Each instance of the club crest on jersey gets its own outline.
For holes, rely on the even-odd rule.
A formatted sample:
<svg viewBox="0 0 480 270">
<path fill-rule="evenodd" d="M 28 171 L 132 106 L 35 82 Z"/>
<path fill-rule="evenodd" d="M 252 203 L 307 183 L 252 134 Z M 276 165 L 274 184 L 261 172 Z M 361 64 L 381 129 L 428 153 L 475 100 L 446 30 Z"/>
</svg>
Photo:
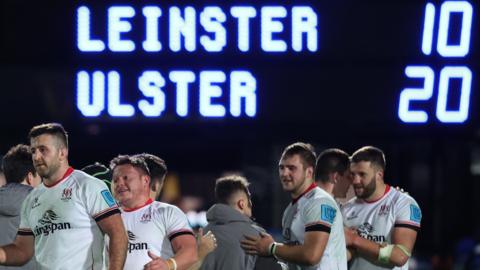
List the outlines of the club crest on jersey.
<svg viewBox="0 0 480 270">
<path fill-rule="evenodd" d="M 32 203 L 31 209 L 33 209 L 41 205 L 40 204 L 38 201 L 38 197 L 35 197 Z"/>
<path fill-rule="evenodd" d="M 145 223 L 146 223 L 151 221 L 151 213 L 147 212 L 149 213 L 144 213 L 141 218 L 140 222 Z"/>
<path fill-rule="evenodd" d="M 71 199 L 72 193 L 72 188 L 67 188 L 63 189 L 61 200 L 64 201 L 69 201 Z"/>
<path fill-rule="evenodd" d="M 327 223 L 333 224 L 336 214 L 336 209 L 329 205 L 322 204 L 321 207 L 321 220 L 324 221 L 329 222 Z"/>
<path fill-rule="evenodd" d="M 389 205 L 385 205 L 387 204 L 381 206 L 379 211 L 378 214 L 380 216 L 384 216 L 388 215 L 388 214 L 390 211 L 391 206 Z"/>
<path fill-rule="evenodd" d="M 386 240 L 385 236 L 381 235 L 377 235 L 373 234 L 374 230 L 374 227 L 370 224 L 367 222 L 365 222 L 365 223 L 358 227 L 357 230 L 358 235 L 359 235 L 364 238 L 378 243 L 382 243 L 386 241 Z"/>
<path fill-rule="evenodd" d="M 418 206 L 411 204 L 410 207 L 410 220 L 417 223 L 420 223 L 422 216 L 421 211 Z"/>
</svg>

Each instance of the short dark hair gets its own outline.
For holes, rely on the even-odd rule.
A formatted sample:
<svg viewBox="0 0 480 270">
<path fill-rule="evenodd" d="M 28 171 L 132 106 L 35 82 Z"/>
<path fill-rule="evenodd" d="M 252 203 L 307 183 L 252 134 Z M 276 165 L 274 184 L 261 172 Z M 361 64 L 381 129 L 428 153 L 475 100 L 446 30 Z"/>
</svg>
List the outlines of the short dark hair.
<svg viewBox="0 0 480 270">
<path fill-rule="evenodd" d="M 110 161 L 110 169 L 113 171 L 117 166 L 124 165 L 128 164 L 136 168 L 137 168 L 141 169 L 144 173 L 150 176 L 150 172 L 146 163 L 144 159 L 138 156 L 120 155 L 117 156 Z"/>
<path fill-rule="evenodd" d="M 145 162 L 149 170 L 151 178 L 150 187 L 151 188 L 153 188 L 155 184 L 156 179 L 157 180 L 162 184 L 168 171 L 167 166 L 164 160 L 157 156 L 152 154 L 146 153 L 140 153 L 142 154 L 138 154 L 134 155 L 134 157 L 138 157 L 143 159 Z"/>
<path fill-rule="evenodd" d="M 305 168 L 310 167 L 311 167 L 315 168 L 316 158 L 316 154 L 314 148 L 311 144 L 301 142 L 297 142 L 290 145 L 285 148 L 282 154 L 281 159 L 283 159 L 286 157 L 291 157 L 295 155 L 299 155 Z"/>
<path fill-rule="evenodd" d="M 346 152 L 340 149 L 332 148 L 327 149 L 320 153 L 316 162 L 315 177 L 316 181 L 326 182 L 329 180 L 328 175 L 335 172 L 343 174 L 348 170 L 350 162 L 349 156 Z"/>
<path fill-rule="evenodd" d="M 362 161 L 371 162 L 371 165 L 375 166 L 383 170 L 384 171 L 386 167 L 386 163 L 385 156 L 382 150 L 376 147 L 372 146 L 365 146 L 355 151 L 351 158 L 351 162 L 353 163 L 357 163 Z"/>
<path fill-rule="evenodd" d="M 49 134 L 54 136 L 58 138 L 67 149 L 68 149 L 68 135 L 63 126 L 59 123 L 48 123 L 44 124 L 41 124 L 33 127 L 30 131 L 28 137 L 30 139 L 37 137 L 44 134 Z"/>
<path fill-rule="evenodd" d="M 2 168 L 4 172 L 7 183 L 21 183 L 29 173 L 36 175 L 36 171 L 33 164 L 31 151 L 29 146 L 23 144 L 19 144 L 11 148 L 3 158 L 2 164 Z"/>
<path fill-rule="evenodd" d="M 248 189 L 249 184 L 250 184 L 246 178 L 238 175 L 229 175 L 217 179 L 215 186 L 215 199 L 217 203 L 230 204 L 234 203 L 231 200 L 233 195 L 238 192 L 244 192 L 250 198 L 250 193 Z"/>
</svg>

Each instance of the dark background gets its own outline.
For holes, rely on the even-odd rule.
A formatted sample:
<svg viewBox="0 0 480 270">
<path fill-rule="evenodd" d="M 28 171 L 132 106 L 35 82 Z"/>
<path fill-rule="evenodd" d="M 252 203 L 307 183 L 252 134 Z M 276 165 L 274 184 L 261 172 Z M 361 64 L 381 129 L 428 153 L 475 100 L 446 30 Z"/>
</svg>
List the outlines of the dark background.
<svg viewBox="0 0 480 270">
<path fill-rule="evenodd" d="M 254 214 L 259 222 L 272 230 L 280 228 L 281 214 L 289 199 L 279 186 L 276 166 L 282 149 L 293 141 L 305 141 L 314 144 L 319 152 L 328 147 L 339 147 L 350 153 L 365 145 L 374 145 L 383 149 L 387 157 L 386 182 L 405 188 L 419 203 L 423 211 L 422 230 L 416 243 L 416 253 L 427 261 L 452 256 L 457 262 L 456 247 L 461 239 L 478 237 L 480 201 L 480 134 L 478 82 L 480 57 L 478 2 L 471 1 L 474 8 L 470 53 L 464 58 L 443 59 L 437 54 L 435 41 L 431 57 L 423 55 L 421 47 L 425 1 L 257 1 L 253 2 L 227 1 L 100 1 L 23 1 L 3 0 L 0 5 L 0 117 L 2 125 L 0 140 L 0 153 L 5 153 L 14 143 L 27 143 L 26 136 L 32 125 L 52 121 L 62 122 L 69 132 L 71 144 L 70 159 L 73 166 L 80 168 L 94 161 L 106 162 L 119 153 L 151 152 L 164 158 L 172 171 L 179 176 L 182 195 L 198 196 L 204 199 L 203 210 L 211 206 L 214 179 L 226 171 L 240 171 L 251 180 L 254 199 Z M 160 118 L 143 118 L 138 109 L 135 118 L 115 119 L 105 114 L 97 118 L 84 118 L 75 106 L 76 73 L 81 70 L 118 70 L 122 77 L 122 99 L 135 105 L 138 95 L 136 81 L 143 71 L 148 69 L 159 70 L 166 79 L 170 70 L 187 69 L 196 72 L 197 83 L 190 85 L 190 116 L 185 118 L 176 117 L 173 83 L 166 82 L 167 110 Z M 257 114 L 255 118 L 229 116 L 219 119 L 204 119 L 198 114 L 198 70 L 224 70 L 227 74 L 233 69 L 247 69 L 257 78 Z M 277 5 L 290 6 L 303 4 L 312 6 L 319 17 L 319 51 L 314 53 L 308 52 L 297 53 L 290 49 L 285 53 L 265 53 L 260 49 L 260 6 Z M 168 7 L 192 5 L 199 11 L 208 4 L 221 6 L 227 15 L 228 42 L 223 53 L 206 53 L 198 42 L 196 52 L 170 52 L 166 35 Z M 94 35 L 106 41 L 106 8 L 114 4 L 125 4 L 135 7 L 137 16 L 132 20 L 133 31 L 125 36 L 136 41 L 137 52 L 126 53 L 82 53 L 76 47 L 76 8 L 84 4 L 90 7 Z M 464 124 L 442 124 L 434 117 L 439 70 L 446 65 L 466 65 L 473 71 L 469 118 Z M 436 71 L 435 88 L 432 100 L 412 103 L 415 108 L 425 109 L 430 115 L 427 124 L 408 124 L 401 122 L 397 115 L 399 95 L 403 88 L 421 85 L 423 81 L 408 79 L 404 73 L 406 65 L 429 65 Z M 158 53 L 144 53 L 141 47 L 144 30 L 140 8 L 147 4 L 159 5 L 162 9 L 160 37 L 164 50 Z M 229 14 L 229 7 L 240 3 L 257 7 L 257 17 L 251 21 L 251 52 L 243 53 L 236 49 L 236 22 Z M 450 88 L 449 105 L 451 109 L 458 103 L 458 88 Z M 285 38 L 290 32 L 289 15 L 285 21 Z M 436 28 L 441 4 L 438 0 Z M 227 95 L 217 101 L 223 103 L 229 99 Z M 228 83 L 223 89 L 228 95 Z M 452 29 L 458 23 L 453 19 Z"/>
</svg>

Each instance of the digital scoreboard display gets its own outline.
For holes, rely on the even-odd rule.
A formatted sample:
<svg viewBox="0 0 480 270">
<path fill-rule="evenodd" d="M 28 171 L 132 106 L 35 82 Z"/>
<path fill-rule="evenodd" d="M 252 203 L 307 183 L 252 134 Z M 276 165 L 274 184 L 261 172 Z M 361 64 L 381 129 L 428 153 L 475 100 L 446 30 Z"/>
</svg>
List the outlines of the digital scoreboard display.
<svg viewBox="0 0 480 270">
<path fill-rule="evenodd" d="M 366 123 L 381 126 L 444 126 L 476 126 L 479 121 L 478 71 L 480 58 L 478 1 L 258 1 L 183 1 L 175 2 L 153 1 L 76 1 L 48 7 L 36 4 L 5 3 L 3 36 L 12 37 L 11 44 L 4 44 L 0 59 L 7 60 L 1 65 L 5 69 L 14 66 L 45 66 L 54 73 L 64 74 L 53 94 L 56 103 L 67 103 L 62 113 L 87 121 L 155 121 L 169 123 L 196 123 L 221 121 L 259 123 L 311 123 L 359 124 Z M 3 75 L 5 83 L 14 87 L 13 76 Z M 13 17 L 22 11 L 28 14 L 22 19 Z M 39 106 L 48 106 L 44 100 Z M 13 91 L 3 95 L 15 95 Z"/>
</svg>

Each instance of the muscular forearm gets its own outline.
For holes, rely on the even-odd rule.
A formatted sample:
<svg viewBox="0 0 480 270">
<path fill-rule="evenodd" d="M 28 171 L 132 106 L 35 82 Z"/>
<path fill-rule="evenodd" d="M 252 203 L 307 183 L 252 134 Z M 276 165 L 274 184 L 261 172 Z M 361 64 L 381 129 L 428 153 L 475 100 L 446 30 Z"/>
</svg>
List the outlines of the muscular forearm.
<svg viewBox="0 0 480 270">
<path fill-rule="evenodd" d="M 10 244 L 2 247 L 0 247 L 0 265 L 20 266 L 25 264 L 26 263 L 31 259 L 32 255 L 30 255 L 25 252 L 14 244 Z"/>
<path fill-rule="evenodd" d="M 323 254 L 323 250 L 316 250 L 313 248 L 309 248 L 304 245 L 297 245 L 291 246 L 285 245 L 281 245 L 276 248 L 275 252 L 275 256 L 280 259 L 293 263 L 307 265 L 315 265 L 319 263 Z"/>
<path fill-rule="evenodd" d="M 176 262 L 178 270 L 182 270 L 191 269 L 188 267 L 191 267 L 198 259 L 196 246 L 191 246 L 193 247 L 185 247 L 177 251 L 177 252 L 173 258 Z"/>
<path fill-rule="evenodd" d="M 354 240 L 353 244 L 356 250 L 360 255 L 369 259 L 373 261 L 378 261 L 379 253 L 382 246 L 379 244 L 368 240 L 359 236 Z M 402 266 L 408 261 L 409 257 L 404 254 L 396 245 L 393 249 L 387 265 L 391 267 L 396 266 Z"/>
<path fill-rule="evenodd" d="M 109 250 L 109 270 L 119 270 L 123 269 L 126 257 L 127 248 L 128 242 L 127 236 L 123 233 L 120 232 L 116 234 L 111 236 L 110 235 Z"/>
</svg>

